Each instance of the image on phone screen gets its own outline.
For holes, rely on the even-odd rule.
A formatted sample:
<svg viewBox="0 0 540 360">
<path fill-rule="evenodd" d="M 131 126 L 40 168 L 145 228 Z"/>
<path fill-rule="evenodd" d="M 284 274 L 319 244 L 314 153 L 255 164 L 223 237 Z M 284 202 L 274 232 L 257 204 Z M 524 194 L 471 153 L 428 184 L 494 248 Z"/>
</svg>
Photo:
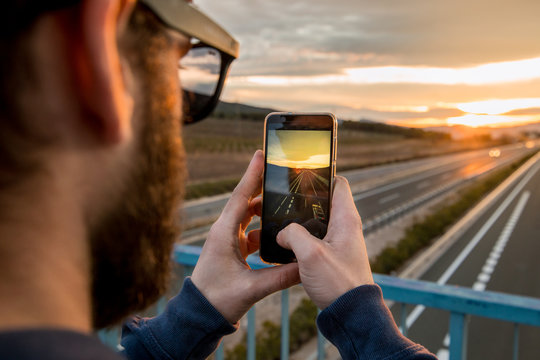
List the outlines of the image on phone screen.
<svg viewBox="0 0 540 360">
<path fill-rule="evenodd" d="M 322 238 L 326 235 L 329 213 L 329 198 L 331 182 L 332 157 L 331 151 L 332 130 L 294 130 L 276 129 L 269 126 L 267 130 L 266 165 L 265 170 L 264 189 L 262 239 L 267 241 L 271 239 L 275 241 L 278 232 L 293 222 L 301 224 L 314 236 Z"/>
</svg>

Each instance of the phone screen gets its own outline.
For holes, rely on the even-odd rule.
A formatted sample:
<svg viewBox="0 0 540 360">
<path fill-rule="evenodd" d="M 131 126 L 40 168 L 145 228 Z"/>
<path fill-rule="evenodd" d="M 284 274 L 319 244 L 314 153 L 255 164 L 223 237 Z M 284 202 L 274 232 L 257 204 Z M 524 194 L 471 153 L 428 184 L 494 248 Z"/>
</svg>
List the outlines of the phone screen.
<svg viewBox="0 0 540 360">
<path fill-rule="evenodd" d="M 265 261 L 282 263 L 294 261 L 294 255 L 291 251 L 281 248 L 275 240 L 278 232 L 293 222 L 301 224 L 314 236 L 322 239 L 326 234 L 329 216 L 330 200 L 333 172 L 333 139 L 334 129 L 331 122 L 328 126 L 307 126 L 300 123 L 272 122 L 267 120 L 266 130 L 265 151 L 266 158 L 264 178 L 263 209 L 261 239 L 261 256 Z"/>
</svg>

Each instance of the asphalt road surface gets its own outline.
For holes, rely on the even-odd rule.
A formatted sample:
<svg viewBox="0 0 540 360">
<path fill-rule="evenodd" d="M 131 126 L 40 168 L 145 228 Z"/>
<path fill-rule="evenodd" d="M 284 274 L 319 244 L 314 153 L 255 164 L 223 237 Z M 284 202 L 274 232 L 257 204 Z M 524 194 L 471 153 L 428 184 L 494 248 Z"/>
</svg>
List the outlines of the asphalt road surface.
<svg viewBox="0 0 540 360">
<path fill-rule="evenodd" d="M 484 149 L 381 166 L 340 173 L 348 179 L 354 192 L 354 198 L 360 214 L 365 224 L 371 223 L 390 213 L 406 210 L 406 205 L 426 194 L 435 192 L 443 186 L 447 186 L 446 192 L 451 190 L 454 185 L 458 185 L 479 175 L 516 160 L 531 151 L 521 144 L 512 144 L 500 148 L 500 156 L 496 157 L 489 156 L 489 149 Z M 227 196 L 220 196 L 208 201 L 197 201 L 188 203 L 182 212 L 186 222 L 195 221 L 199 218 L 213 216 L 220 213 L 228 198 Z M 204 237 L 210 226 L 203 226 L 185 231 L 182 238 L 183 244 L 202 245 Z M 254 222 L 250 228 L 257 228 L 260 223 Z"/>
<path fill-rule="evenodd" d="M 502 196 L 487 209 L 458 240 L 420 279 L 441 283 L 473 288 L 479 291 L 486 290 L 540 298 L 540 161 L 537 161 L 514 185 L 505 190 Z M 468 359 L 512 359 L 513 324 L 472 316 L 469 323 L 468 348 Z M 443 360 L 448 358 L 448 333 L 449 315 L 444 311 L 411 306 L 407 322 L 410 327 L 408 336 L 415 341 L 421 343 Z M 519 359 L 540 359 L 540 328 L 520 326 Z M 395 318 L 400 319 L 397 308 Z"/>
</svg>

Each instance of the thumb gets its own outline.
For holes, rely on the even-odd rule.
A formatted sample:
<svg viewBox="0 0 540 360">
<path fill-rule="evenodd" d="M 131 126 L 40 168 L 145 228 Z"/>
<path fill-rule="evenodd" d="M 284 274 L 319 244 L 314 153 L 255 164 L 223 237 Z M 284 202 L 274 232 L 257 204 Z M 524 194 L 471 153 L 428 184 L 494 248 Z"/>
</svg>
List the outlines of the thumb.
<svg viewBox="0 0 540 360">
<path fill-rule="evenodd" d="M 346 215 L 351 213 L 356 214 L 358 213 L 351 191 L 349 184 L 347 179 L 341 176 L 336 176 L 332 200 L 332 205 L 330 217 L 330 222 L 339 221 L 339 219 Z"/>
<path fill-rule="evenodd" d="M 293 251 L 298 261 L 300 262 L 315 251 L 317 251 L 322 244 L 323 241 L 313 236 L 302 226 L 296 223 L 292 223 L 279 232 L 276 239 L 279 245 Z"/>
<path fill-rule="evenodd" d="M 292 286 L 300 283 L 300 278 L 298 264 L 294 263 L 287 264 L 263 269 L 256 270 L 252 272 L 253 280 L 253 293 L 257 300 L 257 301 L 275 292 L 286 289 Z"/>
</svg>

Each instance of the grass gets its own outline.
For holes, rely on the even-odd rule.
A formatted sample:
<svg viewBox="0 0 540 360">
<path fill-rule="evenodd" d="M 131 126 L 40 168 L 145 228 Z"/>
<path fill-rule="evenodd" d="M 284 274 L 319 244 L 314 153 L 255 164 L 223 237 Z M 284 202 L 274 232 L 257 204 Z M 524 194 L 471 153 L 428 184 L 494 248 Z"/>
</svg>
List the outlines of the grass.
<svg viewBox="0 0 540 360">
<path fill-rule="evenodd" d="M 185 138 L 184 145 L 188 154 L 197 153 L 244 153 L 246 152 L 251 153 L 262 147 L 262 139 L 255 139 L 229 136 L 206 135 L 205 137 L 195 137 Z"/>
<path fill-rule="evenodd" d="M 338 132 L 338 170 L 353 169 L 429 156 L 438 155 L 459 151 L 498 146 L 501 142 L 488 138 L 477 138 L 455 141 L 451 140 L 445 135 L 421 132 L 417 129 L 405 129 L 375 124 L 365 124 L 345 123 L 340 125 Z M 254 151 L 263 147 L 263 121 L 240 120 L 239 118 L 211 118 L 183 128 L 183 141 L 187 156 L 187 164 L 190 180 L 195 183 L 205 181 L 210 182 L 216 179 L 239 178 L 245 169 Z"/>
<path fill-rule="evenodd" d="M 188 200 L 200 198 L 210 196 L 217 195 L 229 192 L 232 192 L 240 180 L 239 178 L 230 178 L 226 179 L 190 184 L 187 185 L 186 190 L 185 199 Z"/>
<path fill-rule="evenodd" d="M 395 246 L 389 247 L 382 251 L 371 264 L 372 271 L 377 273 L 390 274 L 398 269 L 410 258 L 422 249 L 430 245 L 434 239 L 440 236 L 488 193 L 494 189 L 520 166 L 535 154 L 531 154 L 496 172 L 491 174 L 471 185 L 465 188 L 458 193 L 458 198 L 451 203 L 440 208 L 420 221 L 407 228 L 403 237 Z"/>
</svg>

